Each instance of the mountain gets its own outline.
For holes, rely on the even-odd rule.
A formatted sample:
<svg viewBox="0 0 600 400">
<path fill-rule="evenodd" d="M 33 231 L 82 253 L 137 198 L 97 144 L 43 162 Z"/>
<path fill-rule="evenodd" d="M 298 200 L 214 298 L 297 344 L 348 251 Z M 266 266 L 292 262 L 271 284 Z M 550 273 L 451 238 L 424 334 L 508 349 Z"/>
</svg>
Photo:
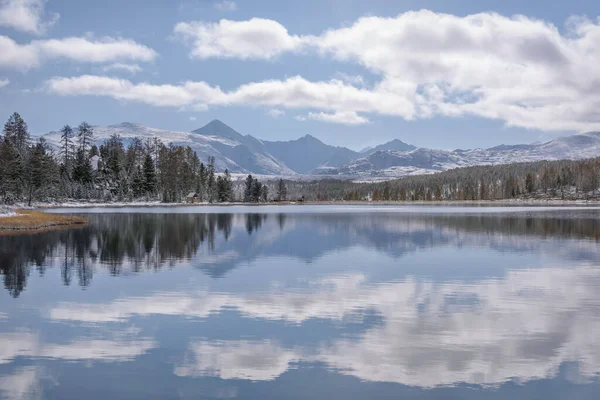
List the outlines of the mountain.
<svg viewBox="0 0 600 400">
<path fill-rule="evenodd" d="M 591 132 L 567 136 L 543 143 L 535 143 L 527 145 L 502 145 L 486 149 L 477 149 L 448 151 L 422 148 L 406 151 L 387 150 L 375 152 L 365 157 L 360 158 L 338 168 L 319 169 L 317 173 L 330 176 L 349 177 L 366 177 L 387 178 L 436 172 L 466 166 L 504 164 L 518 162 L 529 162 L 545 160 L 574 159 L 580 159 L 600 156 L 600 132 Z"/>
<path fill-rule="evenodd" d="M 413 145 L 408 144 L 398 139 L 395 139 L 381 145 L 375 146 L 377 147 L 371 148 L 363 149 L 362 153 L 369 155 L 375 153 L 379 151 L 409 151 L 417 149 L 417 147 Z"/>
<path fill-rule="evenodd" d="M 126 146 L 135 136 L 143 140 L 157 137 L 166 145 L 170 144 L 188 146 L 195 150 L 202 161 L 206 162 L 209 156 L 214 156 L 216 168 L 220 170 L 228 169 L 234 173 L 248 173 L 274 175 L 294 175 L 295 173 L 283 163 L 268 154 L 259 140 L 249 136 L 243 136 L 219 121 L 216 120 L 193 132 L 185 132 L 165 130 L 147 127 L 139 124 L 127 122 L 104 127 L 100 126 L 93 126 L 95 140 L 98 146 L 115 134 L 120 136 Z M 54 131 L 41 136 L 52 145 L 56 147 L 60 146 L 60 132 Z"/>
<path fill-rule="evenodd" d="M 216 142 L 212 145 L 222 154 L 233 161 L 245 171 L 257 174 L 274 175 L 294 175 L 295 171 L 287 166 L 284 162 L 270 154 L 264 143 L 250 135 L 242 135 L 231 128 L 219 120 L 213 120 L 203 127 L 191 132 L 201 137 L 216 137 L 225 141 L 223 142 Z"/>
<path fill-rule="evenodd" d="M 263 142 L 270 154 L 282 161 L 289 167 L 298 173 L 303 174 L 308 174 L 317 168 L 337 167 L 348 163 L 360 157 L 360 153 L 355 152 L 347 148 L 331 146 L 310 135 L 306 135 L 296 140 L 286 141 L 263 141 Z"/>
<path fill-rule="evenodd" d="M 561 159 L 580 159 L 600 156 L 600 132 L 595 132 L 576 134 L 541 143 L 501 145 L 485 149 L 459 149 L 451 151 L 415 147 L 397 139 L 361 152 L 356 152 L 344 147 L 331 146 L 310 135 L 289 141 L 262 141 L 250 135 L 243 135 L 220 121 L 214 120 L 204 126 L 191 132 L 163 130 L 128 122 L 103 127 L 97 126 L 93 127 L 97 145 L 101 144 L 113 135 L 119 135 L 126 145 L 136 136 L 143 140 L 157 137 L 165 144 L 188 146 L 195 150 L 202 161 L 206 162 L 209 156 L 214 156 L 217 169 L 222 171 L 226 168 L 233 173 L 269 175 L 291 177 L 298 174 L 329 176 L 341 178 L 382 179 L 437 172 L 459 167 Z M 60 132 L 55 131 L 42 135 L 51 145 L 60 146 Z"/>
</svg>

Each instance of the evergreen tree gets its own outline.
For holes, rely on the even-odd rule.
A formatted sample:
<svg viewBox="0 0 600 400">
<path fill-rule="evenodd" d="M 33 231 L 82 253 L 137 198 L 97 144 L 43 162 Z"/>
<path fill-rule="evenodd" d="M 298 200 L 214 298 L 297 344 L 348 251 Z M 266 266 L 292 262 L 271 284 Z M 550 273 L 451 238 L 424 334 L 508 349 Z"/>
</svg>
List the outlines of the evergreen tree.
<svg viewBox="0 0 600 400">
<path fill-rule="evenodd" d="M 72 170 L 72 163 L 74 156 L 73 131 L 70 125 L 65 125 L 61 130 L 61 153 L 64 171 L 69 178 Z"/>
<path fill-rule="evenodd" d="M 26 169 L 27 171 L 25 175 L 27 179 L 28 193 L 27 200 L 30 207 L 34 196 L 34 195 L 42 192 L 48 180 L 47 181 L 49 171 L 46 156 L 46 150 L 43 141 L 39 141 L 33 148 L 30 155 L 28 164 Z"/>
<path fill-rule="evenodd" d="M 245 186 L 243 196 L 243 201 L 247 203 L 253 201 L 253 196 L 254 180 L 252 176 L 253 175 L 248 175 L 245 181 Z"/>
<path fill-rule="evenodd" d="M 74 165 L 73 174 L 73 180 L 82 184 L 90 184 L 92 181 L 92 168 L 89 160 L 86 153 L 83 149 L 79 149 L 77 152 Z"/>
<path fill-rule="evenodd" d="M 4 139 L 10 142 L 16 152 L 17 151 L 23 158 L 29 144 L 30 137 L 27 125 L 20 115 L 15 111 L 9 118 L 4 127 L 3 133 Z"/>
<path fill-rule="evenodd" d="M 234 197 L 233 186 L 231 176 L 227 168 L 226 168 L 224 172 L 225 193 L 227 198 L 226 202 L 227 201 L 234 201 Z"/>
<path fill-rule="evenodd" d="M 286 201 L 287 199 L 287 188 L 283 180 L 284 179 L 279 179 L 277 189 L 277 199 L 280 201 Z"/>
<path fill-rule="evenodd" d="M 261 189 L 261 193 L 260 195 L 261 201 L 266 202 L 268 202 L 268 195 L 269 191 L 267 186 L 266 185 L 262 185 Z"/>
<path fill-rule="evenodd" d="M 262 183 L 255 179 L 253 182 L 252 190 L 252 194 L 251 201 L 254 202 L 258 203 L 260 201 L 262 193 Z"/>
<path fill-rule="evenodd" d="M 205 165 L 202 163 L 200 163 L 198 175 L 196 183 L 196 191 L 200 197 L 201 201 L 205 200 L 206 198 L 206 190 L 207 178 Z"/>
<path fill-rule="evenodd" d="M 0 193 L 5 203 L 11 203 L 18 200 L 21 192 L 23 166 L 19 155 L 10 141 L 5 138 L 0 142 Z"/>
<path fill-rule="evenodd" d="M 211 156 L 208 158 L 207 173 L 207 183 L 208 201 L 213 202 L 216 197 L 216 191 L 215 168 L 215 158 Z"/>
<path fill-rule="evenodd" d="M 131 187 L 134 198 L 138 198 L 143 196 L 146 192 L 146 186 L 144 180 L 144 174 L 140 166 L 138 166 L 135 171 L 131 185 Z"/>
<path fill-rule="evenodd" d="M 218 193 L 217 197 L 219 202 L 229 202 L 233 200 L 233 192 L 232 188 L 231 177 L 227 169 L 226 169 L 223 176 L 218 176 L 217 181 L 217 193 Z"/>
<path fill-rule="evenodd" d="M 149 195 L 153 195 L 156 191 L 157 187 L 157 180 L 155 167 L 154 162 L 150 154 L 146 154 L 144 162 L 144 187 L 145 193 Z"/>
<path fill-rule="evenodd" d="M 531 194 L 532 193 L 535 191 L 534 183 L 534 179 L 532 174 L 530 173 L 529 172 L 526 176 L 525 184 L 527 193 Z"/>
<path fill-rule="evenodd" d="M 95 156 L 99 156 L 100 154 L 98 148 L 96 144 L 92 144 L 92 145 L 89 152 L 89 157 L 90 159 Z"/>
<path fill-rule="evenodd" d="M 85 156 L 87 157 L 87 153 L 92 146 L 94 138 L 93 134 L 93 130 L 91 126 L 87 122 L 83 122 L 78 126 L 78 130 L 77 134 L 79 143 L 79 149 L 83 151 Z"/>
</svg>

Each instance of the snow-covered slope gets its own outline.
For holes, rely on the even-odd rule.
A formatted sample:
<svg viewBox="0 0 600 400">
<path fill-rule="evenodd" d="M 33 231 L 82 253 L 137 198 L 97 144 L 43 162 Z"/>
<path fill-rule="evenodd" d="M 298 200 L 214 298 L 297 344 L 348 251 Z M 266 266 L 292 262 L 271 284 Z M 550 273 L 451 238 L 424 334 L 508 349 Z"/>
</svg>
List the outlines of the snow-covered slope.
<svg viewBox="0 0 600 400">
<path fill-rule="evenodd" d="M 344 147 L 331 146 L 310 135 L 306 135 L 298 139 L 289 141 L 263 141 L 268 151 L 298 173 L 308 174 L 317 168 L 326 166 L 333 167 L 338 167 L 346 164 L 360 157 L 360 154 Z"/>
<path fill-rule="evenodd" d="M 372 148 L 368 148 L 363 150 L 363 154 L 369 155 L 375 153 L 379 151 L 411 151 L 417 149 L 415 145 L 408 144 L 398 139 L 395 139 L 390 141 Z"/>
<path fill-rule="evenodd" d="M 294 175 L 296 172 L 291 169 L 282 161 L 276 157 L 270 154 L 264 143 L 250 135 L 242 135 L 219 120 L 213 120 L 205 126 L 194 131 L 192 133 L 199 136 L 214 137 L 224 139 L 227 143 L 215 143 L 214 146 L 220 153 L 234 161 L 242 168 L 247 171 L 257 174 L 276 175 Z M 232 141 L 236 145 L 231 145 Z"/>
<path fill-rule="evenodd" d="M 209 156 L 215 156 L 217 170 L 228 168 L 232 173 L 285 176 L 289 177 L 299 174 L 314 174 L 352 178 L 372 178 L 381 179 L 436 172 L 459 167 L 545 160 L 590 158 L 600 156 L 600 132 L 584 133 L 562 137 L 548 142 L 517 145 L 502 145 L 486 149 L 455 150 L 451 151 L 415 147 L 398 140 L 393 140 L 361 154 L 343 147 L 330 146 L 309 135 L 296 140 L 281 142 L 262 141 L 250 135 L 242 135 L 222 122 L 215 119 L 203 127 L 191 132 L 183 132 L 158 129 L 128 122 L 104 127 L 98 126 L 93 128 L 96 141 L 99 145 L 116 133 L 127 143 L 136 136 L 143 140 L 156 137 L 166 144 L 190 146 L 205 163 Z M 51 144 L 59 146 L 61 132 L 51 132 L 42 136 Z"/>
<path fill-rule="evenodd" d="M 100 145 L 114 134 L 118 134 L 126 145 L 134 138 L 137 137 L 143 140 L 157 137 L 164 143 L 191 147 L 203 162 L 207 161 L 209 156 L 214 156 L 217 169 L 222 171 L 226 168 L 235 173 L 255 173 L 277 175 L 293 175 L 295 171 L 291 170 L 281 162 L 268 154 L 257 152 L 253 149 L 249 149 L 247 145 L 248 139 L 234 131 L 240 137 L 233 135 L 220 135 L 218 131 L 210 135 L 210 130 L 205 128 L 216 125 L 214 120 L 212 123 L 195 132 L 186 132 L 163 130 L 127 122 L 116 125 L 104 126 L 94 126 L 93 130 L 96 143 Z M 60 144 L 60 132 L 54 131 L 42 136 L 50 143 L 58 148 Z M 205 133 L 197 132 L 204 129 Z M 251 138 L 260 143 L 257 139 Z"/>
<path fill-rule="evenodd" d="M 317 172 L 321 174 L 349 177 L 397 177 L 427 173 L 432 173 L 455 168 L 468 166 L 502 164 L 517 162 L 529 162 L 545 160 L 578 159 L 596 157 L 600 157 L 600 132 L 591 132 L 572 135 L 559 138 L 548 142 L 525 145 L 502 145 L 487 149 L 457 150 L 449 151 L 421 148 L 409 151 L 378 151 L 367 156 L 354 161 L 342 167 L 322 169 Z"/>
</svg>

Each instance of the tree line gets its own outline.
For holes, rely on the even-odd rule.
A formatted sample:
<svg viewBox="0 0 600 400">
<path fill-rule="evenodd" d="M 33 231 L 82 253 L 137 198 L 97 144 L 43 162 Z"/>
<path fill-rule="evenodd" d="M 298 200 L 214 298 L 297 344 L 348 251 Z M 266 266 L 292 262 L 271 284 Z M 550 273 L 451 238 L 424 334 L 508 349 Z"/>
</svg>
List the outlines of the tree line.
<svg viewBox="0 0 600 400">
<path fill-rule="evenodd" d="M 143 140 L 136 138 L 125 141 L 117 135 L 113 135 L 98 146 L 95 139 L 93 127 L 84 121 L 76 127 L 65 125 L 60 131 L 60 148 L 54 148 L 42 138 L 33 140 L 23 119 L 17 112 L 9 117 L 0 136 L 0 201 L 7 204 L 38 201 L 43 202 L 67 200 L 131 201 L 136 200 L 172 202 L 181 202 L 190 193 L 194 193 L 204 202 L 228 202 L 246 199 L 246 192 L 236 195 L 236 187 L 228 170 L 216 172 L 214 156 L 203 162 L 190 147 L 166 145 L 157 138 Z M 253 185 L 260 190 L 258 198 L 253 193 L 249 201 L 268 201 L 268 188 L 253 178 Z"/>
<path fill-rule="evenodd" d="M 68 125 L 62 128 L 59 148 L 55 149 L 42 138 L 33 141 L 28 131 L 27 125 L 17 112 L 8 119 L 0 136 L 0 201 L 5 203 L 73 200 L 128 201 L 138 200 L 172 202 L 182 202 L 189 193 L 195 193 L 203 202 L 260 202 L 305 199 L 309 201 L 430 201 L 530 199 L 559 199 L 570 200 L 598 198 L 600 182 L 600 158 L 580 160 L 545 161 L 459 168 L 429 175 L 411 176 L 385 182 L 359 183 L 334 179 L 324 179 L 311 181 L 269 180 L 261 182 L 250 174 L 245 180 L 233 181 L 229 171 L 216 172 L 214 157 L 209 157 L 204 163 L 190 147 L 166 145 L 157 138 L 145 140 L 135 138 L 125 141 L 116 134 L 97 147 L 92 126 L 85 122 L 74 128 Z"/>
<path fill-rule="evenodd" d="M 287 182 L 288 190 L 292 196 L 304 195 L 310 201 L 460 201 L 528 199 L 588 200 L 600 198 L 600 158 L 576 160 L 544 161 L 468 167 L 459 168 L 428 175 L 411 176 L 383 182 L 359 183 L 331 179 L 317 180 L 309 182 Z"/>
</svg>

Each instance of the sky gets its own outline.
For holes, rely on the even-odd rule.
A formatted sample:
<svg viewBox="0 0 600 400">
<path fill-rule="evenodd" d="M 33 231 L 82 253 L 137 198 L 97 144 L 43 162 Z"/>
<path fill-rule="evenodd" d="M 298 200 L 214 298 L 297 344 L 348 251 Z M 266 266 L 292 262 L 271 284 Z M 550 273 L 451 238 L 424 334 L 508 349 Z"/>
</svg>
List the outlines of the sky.
<svg viewBox="0 0 600 400">
<path fill-rule="evenodd" d="M 358 149 L 397 139 L 419 146 L 445 149 L 470 148 L 539 141 L 579 132 L 600 130 L 600 2 L 585 0 L 560 1 L 422 0 L 316 0 L 292 1 L 268 0 L 84 0 L 0 0 L 0 118 L 7 118 L 15 110 L 23 116 L 33 134 L 41 134 L 83 121 L 102 126 L 131 121 L 162 129 L 190 131 L 218 118 L 239 132 L 268 140 L 289 140 L 310 134 L 330 144 Z"/>
</svg>

